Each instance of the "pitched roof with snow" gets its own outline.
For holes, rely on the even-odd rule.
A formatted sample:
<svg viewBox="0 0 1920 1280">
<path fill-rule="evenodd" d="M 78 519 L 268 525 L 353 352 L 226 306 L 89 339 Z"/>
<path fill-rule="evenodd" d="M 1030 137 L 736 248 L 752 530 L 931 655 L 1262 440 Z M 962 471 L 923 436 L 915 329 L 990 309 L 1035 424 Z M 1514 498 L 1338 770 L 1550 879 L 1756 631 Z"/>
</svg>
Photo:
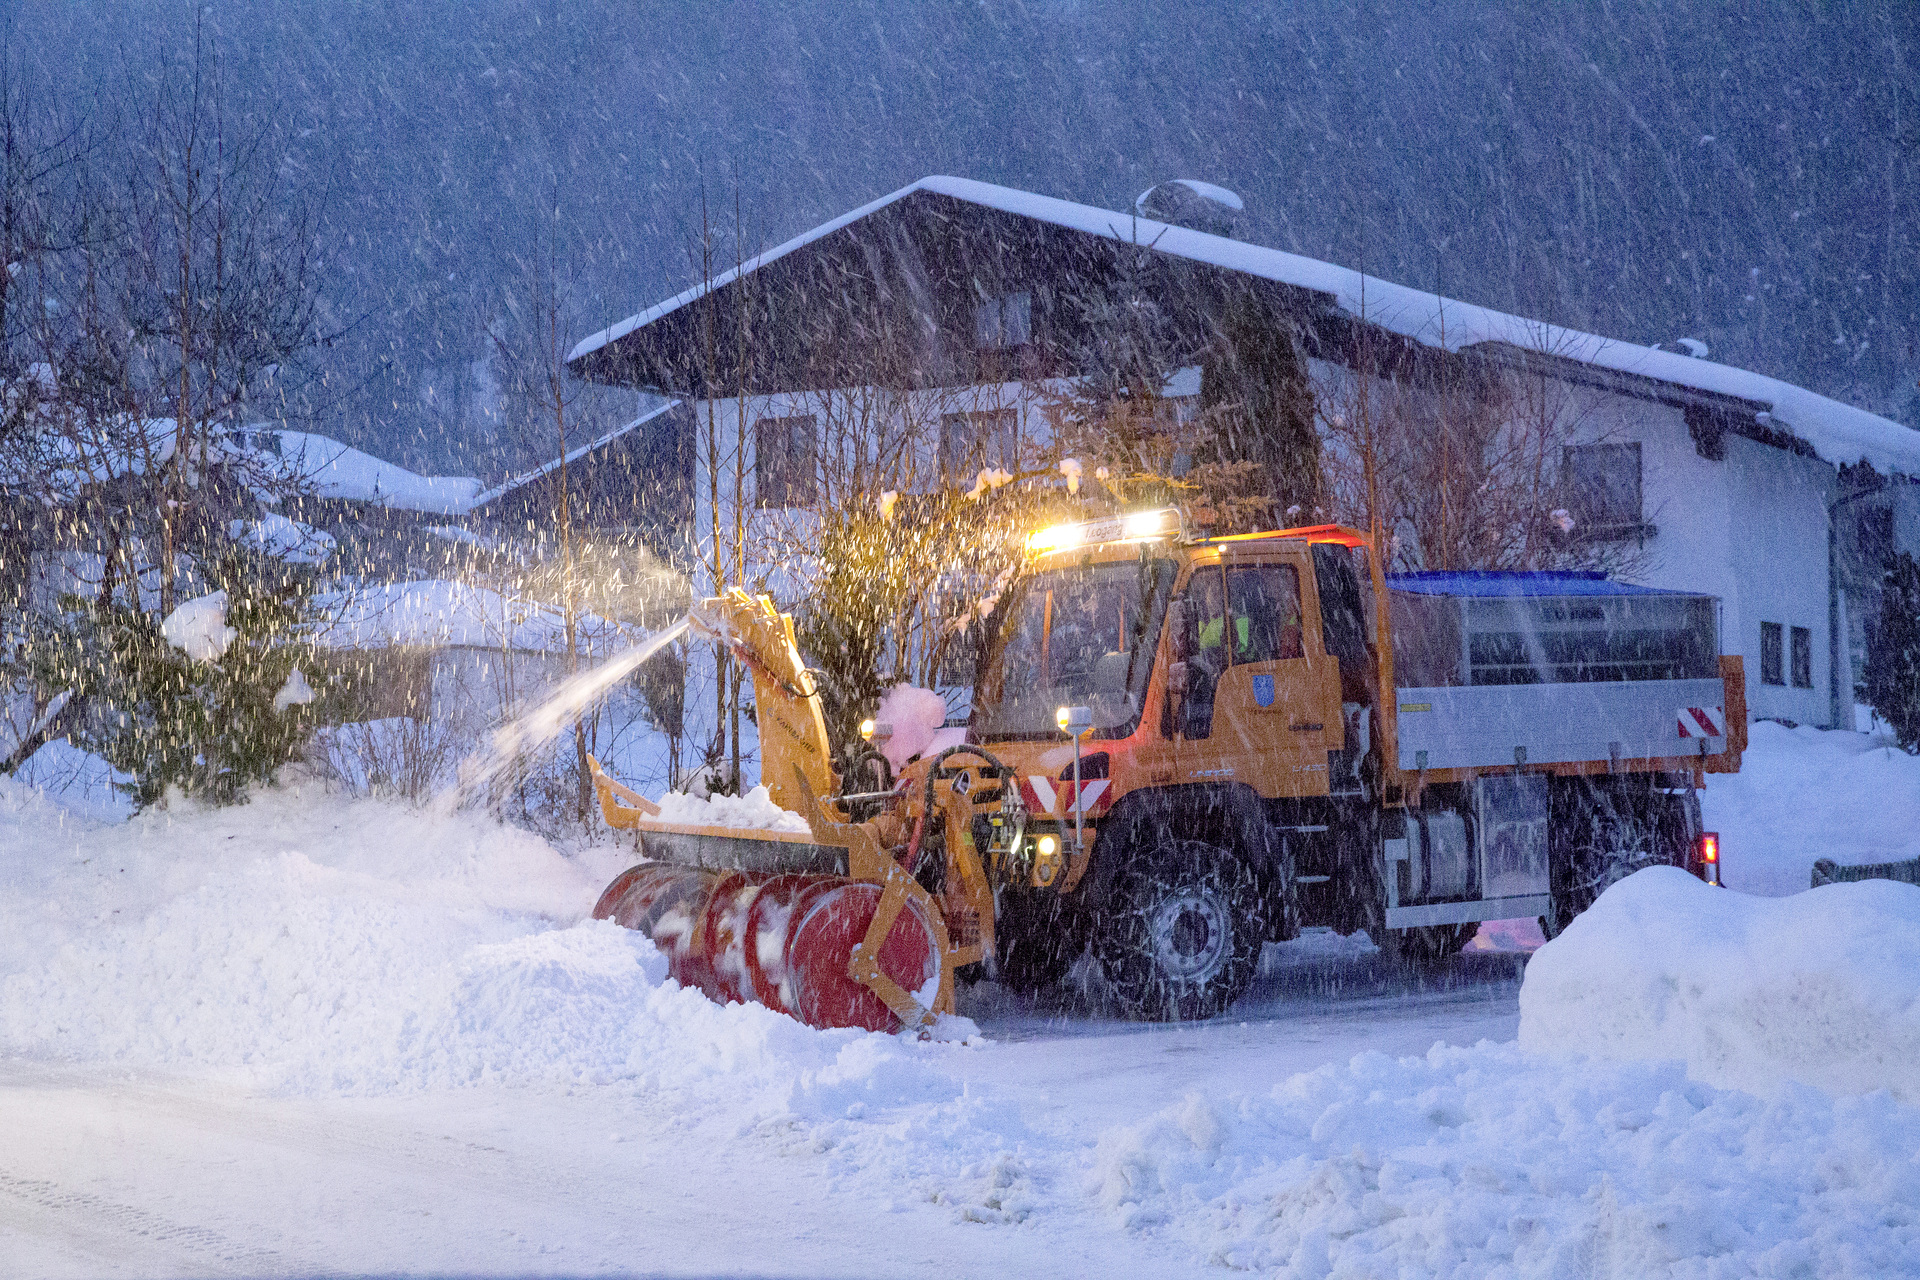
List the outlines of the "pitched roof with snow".
<svg viewBox="0 0 1920 1280">
<path fill-rule="evenodd" d="M 1480 347 L 1505 347 L 1767 407 L 1763 425 L 1799 437 L 1822 458 L 1839 466 L 1864 461 L 1883 471 L 1920 476 L 1920 431 L 1783 381 L 1741 369 L 1518 317 L 1397 284 L 1314 259 L 1145 218 L 968 179 L 932 175 L 808 231 L 720 275 L 581 341 L 568 356 L 570 362 L 586 357 L 750 273 L 888 207 L 926 192 L 1117 242 L 1150 245 L 1154 251 L 1320 293 L 1349 315 L 1431 348 L 1458 352 Z"/>
<path fill-rule="evenodd" d="M 579 446 L 531 471 L 513 477 L 499 485 L 473 496 L 464 509 L 475 512 L 501 498 L 557 470 L 599 450 L 675 408 L 680 400 L 668 400 L 586 444 Z"/>
<path fill-rule="evenodd" d="M 316 496 L 366 502 L 390 508 L 436 514 L 458 514 L 465 511 L 481 488 L 481 481 L 472 477 L 424 476 L 381 459 L 326 436 L 290 430 L 277 430 L 281 467 L 295 479 L 309 485 Z"/>
</svg>

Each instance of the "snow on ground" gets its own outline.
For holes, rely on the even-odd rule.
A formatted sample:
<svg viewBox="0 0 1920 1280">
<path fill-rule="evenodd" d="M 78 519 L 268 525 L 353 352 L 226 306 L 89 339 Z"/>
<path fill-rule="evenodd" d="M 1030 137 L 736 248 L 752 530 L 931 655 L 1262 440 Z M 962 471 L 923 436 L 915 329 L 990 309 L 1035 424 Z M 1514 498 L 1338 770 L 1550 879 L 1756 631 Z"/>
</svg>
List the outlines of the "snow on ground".
<svg viewBox="0 0 1920 1280">
<path fill-rule="evenodd" d="M 1625 1060 L 1679 1057 L 1696 1079 L 1773 1096 L 1790 1080 L 1843 1095 L 1886 1090 L 1901 1102 L 1920 1103 L 1920 887 L 1885 881 L 1833 885 L 1780 900 L 1716 890 L 1675 867 L 1639 872 L 1608 893 L 1533 959 L 1521 997 L 1520 1046 L 1545 1052 L 1576 1053 Z"/>
<path fill-rule="evenodd" d="M 755 1007 L 719 1007 L 666 979 L 645 939 L 583 917 L 630 853 L 620 846 L 563 854 L 535 836 L 471 815 L 327 795 L 311 783 L 219 812 L 182 806 L 115 823 L 84 817 L 19 784 L 0 784 L 0 1238 L 17 1274 L 1216 1274 L 1222 1267 L 1293 1275 L 1920 1275 L 1920 1110 L 1870 1080 L 1792 1080 L 1779 1070 L 1753 1093 L 1665 1056 L 1755 1033 L 1738 967 L 1912 972 L 1912 946 L 1893 926 L 1864 928 L 1864 896 L 1833 889 L 1769 904 L 1691 885 L 1656 894 L 1657 875 L 1631 879 L 1532 960 L 1477 952 L 1424 979 L 1394 972 L 1364 941 L 1317 932 L 1269 952 L 1256 988 L 1220 1021 L 1172 1028 L 1121 1023 L 1064 995 L 1019 1000 L 987 985 L 965 993 L 962 1009 L 986 1030 L 967 1045 L 810 1030 Z M 1751 760 L 1793 777 L 1796 754 L 1815 770 L 1839 743 L 1758 732 Z M 1794 846 L 1861 861 L 1843 839 L 1820 842 L 1788 816 L 1753 853 Z M 1842 1028 L 1858 1038 L 1891 1024 L 1904 989 L 1888 981 L 1885 1020 L 1853 1017 Z M 1724 999 L 1686 983 L 1732 950 Z M 1843 1009 L 1832 988 L 1800 987 L 1799 1010 Z M 1667 1030 L 1620 1031 L 1634 1010 L 1665 1009 Z M 1835 772 L 1867 809 L 1878 775 Z M 1790 991 L 1764 1015 L 1804 1028 Z"/>
<path fill-rule="evenodd" d="M 1751 725 L 1749 745 L 1738 775 L 1710 775 L 1702 801 L 1705 826 L 1721 835 L 1723 875 L 1728 886 L 1748 893 L 1779 896 L 1807 890 L 1814 861 L 1825 856 L 1847 865 L 1920 857 L 1920 758 L 1904 754 L 1888 737 L 1759 722 Z"/>
</svg>

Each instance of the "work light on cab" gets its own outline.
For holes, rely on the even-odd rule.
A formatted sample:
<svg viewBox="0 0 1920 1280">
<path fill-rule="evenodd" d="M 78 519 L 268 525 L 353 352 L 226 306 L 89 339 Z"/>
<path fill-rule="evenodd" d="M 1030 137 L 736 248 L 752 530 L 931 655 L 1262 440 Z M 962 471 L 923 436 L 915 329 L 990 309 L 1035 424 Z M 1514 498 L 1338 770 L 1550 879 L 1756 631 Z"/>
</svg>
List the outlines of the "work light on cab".
<svg viewBox="0 0 1920 1280">
<path fill-rule="evenodd" d="M 1083 545 L 1133 541 L 1146 541 L 1180 535 L 1183 526 L 1178 508 L 1165 508 L 1121 514 L 1092 521 L 1057 525 L 1037 531 L 1027 538 L 1028 552 L 1039 553 L 1069 549 Z"/>
</svg>

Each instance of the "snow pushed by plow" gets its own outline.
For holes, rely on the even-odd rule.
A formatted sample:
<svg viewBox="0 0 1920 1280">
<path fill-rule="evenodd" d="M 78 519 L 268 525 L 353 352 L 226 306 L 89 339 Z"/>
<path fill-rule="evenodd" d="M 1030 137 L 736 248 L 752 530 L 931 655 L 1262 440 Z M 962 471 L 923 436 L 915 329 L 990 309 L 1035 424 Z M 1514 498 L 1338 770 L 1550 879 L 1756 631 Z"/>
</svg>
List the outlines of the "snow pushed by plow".
<svg viewBox="0 0 1920 1280">
<path fill-rule="evenodd" d="M 1719 891 L 1674 868 L 1653 868 L 1635 874 L 1609 890 L 1563 934 L 1533 956 L 1520 997 L 1520 1045 L 1529 1050 L 1617 1059 L 1681 1059 L 1696 1079 L 1771 1096 L 1791 1081 L 1844 1095 L 1884 1090 L 1906 1104 L 1920 1103 L 1920 887 L 1883 881 L 1833 885 L 1778 900 Z"/>
<path fill-rule="evenodd" d="M 16 1054 L 171 1071 L 211 1072 L 250 1088 L 295 1095 L 373 1094 L 474 1085 L 626 1084 L 655 1089 L 722 1088 L 744 1112 L 776 1113 L 809 1088 L 871 1073 L 897 1084 L 907 1063 L 883 1068 L 856 1035 L 818 1033 L 755 1006 L 720 1007 L 666 979 L 666 963 L 645 936 L 584 917 L 600 886 L 625 860 L 618 854 L 567 859 L 535 836 L 479 818 L 294 792 L 270 792 L 237 809 L 149 814 L 116 828 L 65 818 L 66 838 L 50 843 L 16 837 L 0 845 L 8 885 L 40 878 L 39 893 L 9 894 L 0 911 L 0 1049 Z M 5 817 L 31 827 L 59 813 L 31 793 L 7 792 Z"/>
<path fill-rule="evenodd" d="M 1270 983 L 1217 1023 L 1150 1028 L 1045 1012 L 985 987 L 969 999 L 990 1037 L 952 1045 L 808 1028 L 760 1006 L 721 1006 L 677 985 L 647 938 L 586 916 L 631 849 L 557 850 L 539 837 L 472 814 L 344 798 L 302 783 L 223 811 L 180 806 L 116 824 L 82 818 L 25 786 L 0 781 L 0 1114 L 16 1140 L 0 1158 L 0 1235 L 16 1201 L 47 1221 L 44 1275 L 104 1275 L 99 1257 L 137 1257 L 144 1273 L 198 1275 L 219 1269 L 124 1234 L 83 1255 L 92 1220 L 47 1209 L 83 1192 L 253 1249 L 255 1273 L 603 1274 L 1217 1274 L 1221 1268 L 1298 1276 L 1920 1276 L 1920 1109 L 1912 1102 L 1917 890 L 1868 883 L 1769 900 L 1707 888 L 1674 872 L 1632 876 L 1527 963 L 1519 1044 L 1472 1040 L 1513 1036 L 1513 959 L 1466 955 L 1457 964 L 1506 977 L 1427 991 L 1377 976 L 1365 942 L 1318 936 L 1269 952 L 1271 983 L 1300 972 L 1328 991 L 1305 999 Z M 289 1227 L 284 1205 L 317 1189 L 330 1215 Z M 1782 732 L 1767 749 L 1810 756 L 1841 746 Z"/>
<path fill-rule="evenodd" d="M 1400 1275 L 1451 1277 L 1920 1275 L 1920 1114 L 1883 1096 L 1837 1101 L 1807 1089 L 1770 1101 L 1693 1082 L 1671 1063 L 1568 1068 L 1515 1048 L 1484 1043 L 1472 1048 L 1435 1047 L 1423 1060 L 1373 1054 L 1293 1077 L 1264 1095 L 1217 1102 L 1195 1095 L 1144 1122 L 1103 1135 L 1096 1158 L 1095 1193 L 1126 1227 L 1178 1234 L 1218 1266 L 1302 1277 Z"/>
</svg>

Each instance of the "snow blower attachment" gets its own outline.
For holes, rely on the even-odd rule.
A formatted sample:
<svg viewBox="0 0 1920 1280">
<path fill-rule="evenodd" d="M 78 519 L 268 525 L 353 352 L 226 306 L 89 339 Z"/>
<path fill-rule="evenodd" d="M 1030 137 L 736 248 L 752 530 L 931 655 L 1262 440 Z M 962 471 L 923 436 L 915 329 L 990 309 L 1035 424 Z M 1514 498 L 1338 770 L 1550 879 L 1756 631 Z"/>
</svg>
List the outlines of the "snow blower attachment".
<svg viewBox="0 0 1920 1280">
<path fill-rule="evenodd" d="M 993 830 L 988 862 L 1017 846 L 1025 817 L 1009 772 L 987 754 L 966 746 L 940 753 L 926 770 L 923 802 L 910 826 L 903 815 L 909 782 L 887 792 L 838 795 L 819 700 L 795 645 L 792 623 L 767 600 L 738 591 L 699 603 L 689 615 L 693 629 L 723 643 L 753 673 L 765 780 L 774 803 L 807 819 L 808 833 L 663 822 L 659 807 L 591 765 L 603 814 L 612 828 L 635 830 L 650 861 L 627 870 L 606 889 L 592 914 L 648 934 L 667 957 L 672 976 L 720 1001 L 756 1001 L 817 1027 L 854 1027 L 878 1031 L 920 1028 L 953 1009 L 954 970 L 980 960 L 991 949 L 992 889 L 971 832 L 978 807 L 998 801 Z M 847 821 L 854 812 L 874 811 L 870 821 Z M 978 757 L 969 764 L 947 764 L 958 756 Z"/>
</svg>

